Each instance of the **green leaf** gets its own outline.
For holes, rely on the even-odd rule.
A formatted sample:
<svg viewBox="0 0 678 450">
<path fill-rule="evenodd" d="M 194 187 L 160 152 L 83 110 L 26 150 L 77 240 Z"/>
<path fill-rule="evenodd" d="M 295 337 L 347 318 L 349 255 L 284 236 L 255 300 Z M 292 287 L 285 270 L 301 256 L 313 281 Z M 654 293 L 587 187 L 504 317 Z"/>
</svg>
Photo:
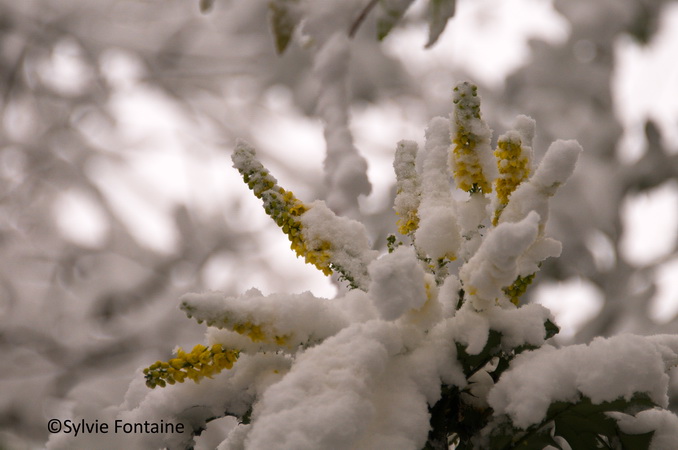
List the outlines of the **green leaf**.
<svg viewBox="0 0 678 450">
<path fill-rule="evenodd" d="M 436 43 L 446 26 L 449 19 L 454 16 L 456 7 L 456 0 L 430 0 L 428 8 L 429 38 L 425 48 L 429 48 Z"/>
<path fill-rule="evenodd" d="M 492 430 L 489 439 L 489 447 L 493 449 L 503 449 L 510 448 L 515 439 L 516 434 L 521 432 L 520 431 L 511 426 L 507 416 L 502 416 L 495 419 L 495 423 L 492 424 Z"/>
<path fill-rule="evenodd" d="M 490 374 L 495 383 L 498 381 L 501 376 L 510 366 L 511 361 L 519 354 L 525 351 L 537 350 L 539 346 L 528 344 L 524 344 L 514 348 L 511 350 L 506 350 L 497 355 L 499 358 L 496 368 Z M 545 333 L 545 338 L 548 339 L 558 333 L 559 329 L 553 322 L 547 319 L 544 323 Z"/>
<path fill-rule="evenodd" d="M 505 450 L 511 449 L 534 450 L 540 450 L 550 445 L 558 449 L 561 449 L 560 445 L 555 440 L 551 434 L 551 427 L 541 427 L 536 430 L 532 430 L 529 434 L 522 430 L 517 429 L 510 425 L 510 421 L 505 417 L 504 419 L 498 418 L 489 437 L 489 448 Z"/>
<path fill-rule="evenodd" d="M 487 424 L 492 414 L 492 408 L 482 408 L 466 403 L 461 392 L 458 387 L 442 384 L 441 389 L 441 397 L 434 405 L 429 406 L 430 420 L 430 429 L 424 450 L 447 450 L 451 441 L 455 442 L 456 450 L 470 450 L 474 448 L 471 441 Z"/>
<path fill-rule="evenodd" d="M 650 443 L 654 435 L 654 431 L 646 433 L 640 434 L 627 434 L 620 431 L 619 436 L 620 441 L 624 450 L 644 450 L 649 449 Z"/>
<path fill-rule="evenodd" d="M 616 420 L 605 413 L 612 412 L 620 412 L 628 414 L 633 414 L 656 406 L 646 393 L 637 393 L 629 400 L 622 398 L 612 401 L 593 404 L 589 398 L 583 397 L 577 403 L 559 402 L 552 403 L 547 412 L 547 419 L 535 429 L 539 431 L 550 422 L 554 424 L 553 434 L 566 440 L 573 449 L 590 449 L 600 448 L 599 443 L 604 442 L 603 437 L 609 442 L 620 440 L 624 449 L 635 450 L 647 449 L 652 436 L 638 435 L 623 435 Z M 520 441 L 532 445 L 534 437 L 529 431 Z M 628 447 L 623 441 L 629 442 Z"/>
<path fill-rule="evenodd" d="M 269 2 L 270 19 L 271 29 L 273 33 L 275 42 L 276 52 L 280 54 L 284 53 L 290 42 L 296 27 L 300 20 L 300 17 L 295 7 L 299 0 L 273 0 Z"/>
<path fill-rule="evenodd" d="M 382 41 L 402 18 L 409 7 L 413 2 L 413 0 L 379 0 L 376 16 L 377 39 Z"/>
<path fill-rule="evenodd" d="M 598 410 L 592 406 L 589 399 L 585 399 L 575 405 L 569 405 L 559 412 L 557 417 L 554 421 L 555 425 L 554 434 L 560 436 L 565 439 L 572 448 L 577 449 L 592 449 L 596 448 L 599 441 L 599 436 L 615 436 L 616 421 L 604 414 L 604 410 Z"/>
<path fill-rule="evenodd" d="M 565 440 L 573 450 L 604 448 L 612 448 L 626 450 L 647 450 L 654 433 L 630 434 L 621 431 L 616 420 L 608 415 L 609 412 L 619 412 L 632 415 L 644 410 L 656 407 L 648 395 L 643 393 L 637 393 L 629 400 L 620 398 L 613 401 L 593 404 L 589 398 L 583 396 L 577 403 L 555 402 L 550 405 L 545 419 L 540 423 L 525 430 L 515 428 L 506 416 L 495 418 L 490 435 L 490 448 L 503 450 L 514 449 L 539 450 L 548 445 L 561 449 L 561 447 L 553 437 L 557 436 Z"/>
<path fill-rule="evenodd" d="M 498 381 L 501 376 L 510 366 L 510 362 L 515 355 L 513 354 L 503 354 L 499 359 L 496 369 L 490 373 L 490 375 L 495 383 Z"/>
<path fill-rule="evenodd" d="M 466 352 L 466 347 L 459 343 L 456 343 L 457 351 L 457 357 L 463 368 L 465 375 L 468 377 L 475 373 L 483 367 L 494 357 L 500 353 L 500 346 L 502 335 L 501 333 L 495 330 L 490 330 L 486 344 L 480 353 L 471 355 Z"/>
<path fill-rule="evenodd" d="M 404 243 L 401 241 L 397 241 L 396 243 L 396 236 L 393 234 L 391 234 L 387 236 L 387 245 L 388 253 L 392 253 L 398 247 Z"/>
<path fill-rule="evenodd" d="M 551 435 L 550 430 L 546 429 L 539 433 L 532 435 L 530 439 L 523 442 L 515 446 L 510 448 L 518 450 L 541 450 L 549 446 L 551 446 L 562 450 L 562 447 L 558 443 Z M 586 449 L 594 449 L 595 447 L 586 447 Z M 580 447 L 573 447 L 573 449 L 577 449 Z"/>
<path fill-rule="evenodd" d="M 560 330 L 560 329 L 556 324 L 551 321 L 547 319 L 545 323 L 544 324 L 546 332 L 545 339 L 548 339 L 556 335 Z"/>
</svg>

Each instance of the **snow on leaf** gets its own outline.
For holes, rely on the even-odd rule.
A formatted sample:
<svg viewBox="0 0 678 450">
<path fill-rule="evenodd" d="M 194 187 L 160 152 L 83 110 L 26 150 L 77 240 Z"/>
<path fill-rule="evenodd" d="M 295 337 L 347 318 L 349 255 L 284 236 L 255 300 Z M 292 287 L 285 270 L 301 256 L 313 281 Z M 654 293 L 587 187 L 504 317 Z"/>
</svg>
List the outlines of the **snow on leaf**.
<svg viewBox="0 0 678 450">
<path fill-rule="evenodd" d="M 369 293 L 382 318 L 386 320 L 395 320 L 408 310 L 421 308 L 427 300 L 425 281 L 425 273 L 419 261 L 413 248 L 401 246 L 393 252 L 385 255 L 371 263 L 368 269 L 371 280 L 369 289 Z"/>
<path fill-rule="evenodd" d="M 372 401 L 372 393 L 386 372 L 390 358 L 402 350 L 403 343 L 395 324 L 381 321 L 373 321 L 363 324 L 352 325 L 324 342 L 321 346 L 311 348 L 298 358 L 292 370 L 278 383 L 266 391 L 253 411 L 252 429 L 246 442 L 246 448 L 293 448 L 298 450 L 325 448 L 351 448 L 351 443 L 364 434 L 371 421 L 378 419 L 376 406 Z"/>
<path fill-rule="evenodd" d="M 593 404 L 613 401 L 621 397 L 628 400 L 638 393 L 645 393 L 657 406 L 666 407 L 668 402 L 667 391 L 669 378 L 666 372 L 666 361 L 675 358 L 678 347 L 678 336 L 668 336 L 660 343 L 655 339 L 630 335 L 621 335 L 608 339 L 598 338 L 588 345 L 575 345 L 558 349 L 546 346 L 534 351 L 523 353 L 515 358 L 511 368 L 502 377 L 489 394 L 488 401 L 496 413 L 509 415 L 516 427 L 525 429 L 544 420 L 550 405 L 556 401 L 574 403 L 582 396 L 588 397 Z"/>
</svg>

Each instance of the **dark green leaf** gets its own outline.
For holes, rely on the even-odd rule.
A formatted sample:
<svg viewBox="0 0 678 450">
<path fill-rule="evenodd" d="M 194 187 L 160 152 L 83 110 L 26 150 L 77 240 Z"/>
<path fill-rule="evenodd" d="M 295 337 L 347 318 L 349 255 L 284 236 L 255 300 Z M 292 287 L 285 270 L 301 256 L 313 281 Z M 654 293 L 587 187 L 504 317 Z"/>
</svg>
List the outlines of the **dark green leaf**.
<svg viewBox="0 0 678 450">
<path fill-rule="evenodd" d="M 276 50 L 278 54 L 282 54 L 286 49 L 290 42 L 296 27 L 300 19 L 299 15 L 295 7 L 298 0 L 272 0 L 269 3 L 271 29 L 274 36 Z"/>
<path fill-rule="evenodd" d="M 545 323 L 545 328 L 546 332 L 545 339 L 548 339 L 556 335 L 560 330 L 558 326 L 554 323 L 551 321 L 547 319 Z"/>
<path fill-rule="evenodd" d="M 409 7 L 413 2 L 413 0 L 380 0 L 376 14 L 377 36 L 379 40 L 383 40 L 390 32 L 393 28 L 402 18 Z"/>
<path fill-rule="evenodd" d="M 599 404 L 593 404 L 589 398 L 585 397 L 575 404 L 563 402 L 555 402 L 549 408 L 547 416 L 553 420 L 555 427 L 554 433 L 567 441 L 573 449 L 596 448 L 596 443 L 600 441 L 599 436 L 605 436 L 609 439 L 619 436 L 621 432 L 616 421 L 605 413 L 610 412 L 636 413 L 640 411 L 654 407 L 654 404 L 646 394 L 636 394 L 630 401 L 622 398 L 609 402 L 603 402 Z"/>
<path fill-rule="evenodd" d="M 489 448 L 499 450 L 517 449 L 528 450 L 540 450 L 550 445 L 561 450 L 560 446 L 551 434 L 552 426 L 541 425 L 530 430 L 523 430 L 514 428 L 511 424 L 507 417 L 502 418 L 496 418 L 489 439 L 490 443 Z"/>
<path fill-rule="evenodd" d="M 548 445 L 561 448 L 559 444 L 554 440 L 554 436 L 562 437 L 573 450 L 604 448 L 617 448 L 620 443 L 623 450 L 647 450 L 654 432 L 635 435 L 624 433 L 620 430 L 616 420 L 606 414 L 610 412 L 620 412 L 633 415 L 639 412 L 656 406 L 646 393 L 638 393 L 629 400 L 622 398 L 594 405 L 588 397 L 582 397 L 577 403 L 555 402 L 550 405 L 545 419 L 539 424 L 524 430 L 513 427 L 508 420 L 496 422 L 490 436 L 491 449 L 514 449 L 539 450 Z"/>
<path fill-rule="evenodd" d="M 514 355 L 502 355 L 500 358 L 496 368 L 490 374 L 495 384 L 506 369 L 507 370 L 510 366 L 510 362 L 513 356 Z"/>
<path fill-rule="evenodd" d="M 532 434 L 529 438 L 510 448 L 518 450 L 541 450 L 549 446 L 553 446 L 557 449 L 563 449 L 551 435 L 550 430 L 546 429 L 538 433 Z M 592 449 L 596 447 L 586 447 Z M 575 450 L 577 447 L 573 447 Z"/>
<path fill-rule="evenodd" d="M 619 436 L 622 446 L 623 450 L 645 450 L 649 449 L 650 443 L 654 435 L 654 431 L 646 433 L 640 434 L 627 434 L 620 431 Z"/>
<path fill-rule="evenodd" d="M 462 366 L 467 377 L 468 377 L 479 370 L 484 366 L 494 357 L 500 353 L 501 333 L 495 330 L 490 330 L 486 344 L 480 353 L 472 355 L 469 355 L 466 351 L 466 347 L 459 343 L 456 344 L 457 350 L 457 357 Z"/>
<path fill-rule="evenodd" d="M 456 7 L 456 0 L 430 0 L 428 8 L 429 39 L 426 45 L 427 48 L 431 47 L 438 39 L 444 30 L 449 19 L 454 16 Z"/>
</svg>

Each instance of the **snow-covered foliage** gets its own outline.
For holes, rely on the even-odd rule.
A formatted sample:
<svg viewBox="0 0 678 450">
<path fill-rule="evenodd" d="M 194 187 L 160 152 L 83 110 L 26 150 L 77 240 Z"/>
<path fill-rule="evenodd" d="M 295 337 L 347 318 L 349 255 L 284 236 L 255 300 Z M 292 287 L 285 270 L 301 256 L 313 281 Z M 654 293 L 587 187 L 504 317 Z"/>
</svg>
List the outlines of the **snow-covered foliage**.
<svg viewBox="0 0 678 450">
<path fill-rule="evenodd" d="M 355 147 L 349 125 L 349 64 L 351 53 L 351 38 L 371 10 L 375 9 L 377 36 L 380 40 L 386 37 L 393 28 L 402 18 L 413 2 L 408 0 L 371 1 L 367 3 L 354 0 L 330 0 L 321 2 L 308 0 L 274 0 L 269 3 L 272 29 L 278 53 L 284 52 L 297 29 L 301 30 L 299 34 L 313 53 L 313 74 L 322 89 L 318 92 L 317 113 L 324 123 L 324 135 L 326 143 L 325 172 L 328 192 L 326 200 L 327 206 L 334 211 L 351 218 L 359 217 L 358 196 L 370 194 L 372 187 L 367 177 L 367 162 Z M 428 5 L 427 18 L 429 33 L 428 48 L 436 42 L 455 12 L 456 0 L 431 0 Z"/>
<path fill-rule="evenodd" d="M 433 118 L 427 130 L 422 154 L 413 142 L 398 143 L 394 165 L 399 188 L 395 209 L 401 216 L 400 235 L 390 237 L 389 253 L 380 256 L 371 249 L 362 223 L 333 214 L 321 200 L 306 204 L 281 187 L 259 161 L 253 148 L 240 140 L 233 155 L 234 166 L 290 240 L 292 249 L 326 274 L 338 272 L 352 289 L 330 300 L 307 293 L 264 295 L 255 288 L 236 298 L 215 291 L 184 295 L 180 305 L 187 315 L 207 325 L 206 341 L 188 352 L 178 349 L 176 358 L 152 364 L 142 376 L 134 381 L 116 417 L 128 421 L 152 420 L 187 424 L 185 432 L 136 436 L 144 447 L 190 448 L 194 439 L 213 419 L 231 415 L 239 420 L 219 449 L 299 449 L 544 448 L 595 448 L 599 443 L 609 448 L 661 449 L 678 438 L 677 418 L 667 411 L 668 371 L 678 363 L 678 336 L 621 336 L 558 349 L 546 341 L 559 331 L 550 312 L 541 305 L 520 303 L 520 297 L 537 272 L 542 259 L 559 255 L 560 243 L 544 235 L 549 200 L 572 173 L 581 148 L 575 141 L 555 141 L 531 176 L 533 120 L 519 116 L 516 129 L 506 133 L 493 153 L 490 143 L 491 131 L 482 119 L 477 88 L 465 82 L 455 88 L 452 118 Z"/>
<path fill-rule="evenodd" d="M 521 138 L 524 169 L 508 174 L 498 171 L 506 186 L 493 185 L 497 210 L 534 171 L 549 143 L 560 137 L 577 139 L 586 150 L 566 186 L 551 200 L 546 234 L 563 242 L 561 256 L 545 261 L 527 292 L 520 297 L 531 276 L 514 283 L 506 296 L 549 306 L 563 329 L 556 343 L 590 343 L 594 337 L 631 333 L 646 335 L 678 332 L 675 310 L 677 153 L 670 64 L 674 59 L 676 2 L 620 0 L 465 1 L 431 52 L 424 49 L 428 25 L 443 24 L 454 2 L 397 0 L 218 0 L 118 2 L 75 0 L 0 2 L 0 64 L 1 72 L 0 179 L 3 188 L 0 302 L 5 369 L 0 380 L 0 448 L 42 448 L 49 437 L 51 448 L 120 448 L 126 445 L 121 434 L 51 435 L 45 423 L 54 418 L 113 424 L 114 417 L 153 421 L 139 402 L 164 402 L 157 417 L 179 416 L 189 395 L 206 416 L 190 411 L 195 424 L 228 411 L 246 414 L 248 396 L 262 392 L 279 374 L 259 370 L 262 364 L 274 365 L 264 342 L 228 329 L 209 328 L 186 319 L 177 300 L 187 292 L 221 289 L 227 297 L 255 303 L 295 297 L 310 308 L 335 302 L 307 302 L 302 290 L 333 298 L 330 282 L 304 262 L 279 259 L 278 231 L 259 210 L 229 164 L 235 137 L 247 138 L 285 186 L 305 200 L 324 199 L 335 214 L 364 222 L 373 248 L 385 254 L 388 234 L 397 229 L 387 196 L 399 176 L 388 178 L 389 151 L 401 137 L 424 149 L 423 124 L 450 107 L 440 83 L 469 77 L 482 83 L 484 117 L 495 131 L 491 145 L 513 154 L 516 130 Z M 150 396 L 144 383 L 137 383 L 119 408 L 136 368 L 161 360 L 204 359 L 191 375 L 213 374 L 189 390 L 156 388 Z M 676 417 L 652 408 L 630 417 L 617 412 L 621 431 L 640 434 L 656 429 L 652 446 L 672 449 Z M 472 257 L 483 239 L 476 226 L 485 218 L 488 198 L 476 196 L 455 210 L 463 246 L 454 264 Z M 418 230 L 422 179 L 411 157 L 396 205 L 403 236 Z M 342 310 L 354 320 L 405 314 L 406 302 L 382 302 L 376 312 L 365 306 L 363 291 L 342 292 Z M 461 282 L 439 271 L 437 288 L 440 306 L 425 317 L 452 316 Z M 324 157 L 323 124 L 331 123 L 354 136 L 335 136 L 334 144 L 353 143 L 355 150 L 335 153 L 324 180 L 319 168 Z M 213 420 L 195 443 L 198 450 L 214 449 L 237 419 Z M 519 111 L 536 119 L 540 132 L 525 122 L 526 137 L 509 119 Z M 353 33 L 347 48 L 341 38 L 323 54 L 323 43 L 338 30 Z M 356 202 L 367 181 L 359 155 L 368 160 L 372 195 Z M 260 321 L 262 333 L 280 333 L 285 321 Z M 672 371 L 670 409 L 677 412 L 678 373 Z M 363 284 L 377 308 L 379 291 L 369 289 L 377 274 Z M 156 448 L 157 435 L 146 444 L 131 442 L 129 448 Z M 477 375 L 474 391 L 490 386 L 485 375 Z M 233 399 L 229 406 L 213 399 L 215 391 Z M 234 444 L 248 429 L 242 426 L 228 437 Z M 327 121 L 333 102 L 345 111 Z M 284 367 L 291 361 L 283 349 L 276 362 Z M 384 282 L 381 300 L 397 291 Z M 509 328 L 508 315 L 490 326 Z M 326 87 L 325 110 L 318 105 Z M 341 163 L 351 153 L 355 165 Z M 253 319 L 241 315 L 241 327 Z M 324 54 L 325 69 L 315 59 Z M 413 252 L 407 244 L 397 252 Z"/>
</svg>

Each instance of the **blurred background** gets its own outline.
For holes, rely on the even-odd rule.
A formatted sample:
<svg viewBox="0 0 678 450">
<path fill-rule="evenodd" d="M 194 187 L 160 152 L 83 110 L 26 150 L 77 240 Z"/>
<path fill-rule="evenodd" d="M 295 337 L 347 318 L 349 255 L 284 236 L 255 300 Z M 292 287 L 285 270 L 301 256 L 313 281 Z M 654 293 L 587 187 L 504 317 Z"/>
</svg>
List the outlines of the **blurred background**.
<svg viewBox="0 0 678 450">
<path fill-rule="evenodd" d="M 314 111 L 319 87 L 312 76 L 309 51 L 295 41 L 281 57 L 275 53 L 266 0 L 217 0 L 208 14 L 200 14 L 198 0 L 0 0 L 0 353 L 0 449 L 40 448 L 48 437 L 45 420 L 59 413 L 88 417 L 121 403 L 128 384 L 139 368 L 168 357 L 176 345 L 190 348 L 201 341 L 204 329 L 178 310 L 178 297 L 185 292 L 216 289 L 235 295 L 255 286 L 265 293 L 309 291 L 329 298 L 337 293 L 332 281 L 294 257 L 287 241 L 231 167 L 230 156 L 236 138 L 248 139 L 282 185 L 307 202 L 325 196 L 323 126 Z M 361 201 L 362 219 L 376 248 L 384 249 L 387 234 L 395 232 L 393 156 L 398 139 L 422 141 L 425 125 L 432 116 L 449 114 L 452 84 L 469 79 L 479 85 L 485 115 L 496 137 L 510 127 L 516 114 L 527 114 L 537 120 L 537 160 L 555 138 L 577 139 L 586 150 L 574 176 L 553 201 L 549 233 L 564 243 L 563 256 L 545 263 L 526 299 L 543 303 L 554 311 L 562 328 L 560 343 L 576 343 L 624 332 L 644 334 L 678 333 L 678 2 L 655 0 L 458 0 L 456 14 L 437 44 L 427 51 L 423 2 L 416 1 L 402 23 L 381 44 L 375 40 L 374 23 L 369 16 L 356 35 L 350 64 L 352 129 L 357 148 L 368 161 L 372 193 Z"/>
</svg>

